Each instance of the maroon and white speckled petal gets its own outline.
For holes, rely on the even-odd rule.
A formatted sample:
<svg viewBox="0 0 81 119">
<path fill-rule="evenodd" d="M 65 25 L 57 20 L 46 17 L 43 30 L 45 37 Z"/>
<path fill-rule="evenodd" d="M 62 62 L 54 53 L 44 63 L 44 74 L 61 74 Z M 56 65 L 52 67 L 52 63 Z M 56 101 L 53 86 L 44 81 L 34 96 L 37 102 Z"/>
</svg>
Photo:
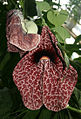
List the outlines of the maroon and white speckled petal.
<svg viewBox="0 0 81 119">
<path fill-rule="evenodd" d="M 37 65 L 36 63 L 32 58 L 34 57 L 32 56 L 28 57 L 27 55 L 23 58 L 22 59 L 15 68 L 13 74 L 13 79 L 16 85 L 20 91 L 21 95 L 22 95 L 22 99 L 24 103 L 25 106 L 30 109 L 33 110 L 39 109 L 43 104 L 42 99 L 42 94 L 41 85 L 42 87 L 41 83 L 43 82 L 41 82 L 43 70 L 42 69 L 43 67 L 41 63 L 39 62 Z"/>
<path fill-rule="evenodd" d="M 22 22 L 24 22 L 24 19 L 22 13 L 18 10 L 12 10 L 8 13 L 7 17 L 6 30 L 6 35 L 8 42 L 7 40 L 8 44 L 7 42 L 8 46 L 8 50 L 14 52 L 20 52 L 21 54 L 19 55 L 22 55 L 22 52 L 23 50 L 25 54 L 26 51 L 30 51 L 35 48 L 36 48 L 40 41 L 40 35 L 38 34 L 25 34 L 27 33 L 23 30 L 22 25 L 21 21 Z"/>
<path fill-rule="evenodd" d="M 67 107 L 69 100 L 74 89 L 75 85 L 77 82 L 77 73 L 75 69 L 74 69 L 71 65 L 67 71 L 67 67 L 63 72 L 62 69 L 62 64 L 60 60 L 59 59 L 59 63 L 58 67 L 57 65 L 53 63 L 48 60 L 49 61 L 45 61 L 44 69 L 43 82 L 43 104 L 50 110 L 55 111 L 59 111 Z"/>
</svg>

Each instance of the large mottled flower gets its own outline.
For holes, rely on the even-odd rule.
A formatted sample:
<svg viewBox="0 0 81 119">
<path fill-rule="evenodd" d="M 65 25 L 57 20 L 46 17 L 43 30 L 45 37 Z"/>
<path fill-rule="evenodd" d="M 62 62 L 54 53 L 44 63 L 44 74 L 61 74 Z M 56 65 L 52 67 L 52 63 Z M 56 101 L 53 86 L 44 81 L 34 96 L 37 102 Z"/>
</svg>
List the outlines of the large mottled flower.
<svg viewBox="0 0 81 119">
<path fill-rule="evenodd" d="M 30 51 L 36 47 L 37 47 L 38 43 L 39 45 L 40 40 L 40 36 L 41 35 L 37 34 L 37 27 L 33 21 L 28 21 L 25 19 L 24 18 L 21 11 L 17 10 L 12 10 L 8 12 L 7 17 L 6 32 L 6 36 L 8 41 L 7 42 L 8 47 L 8 51 L 13 52 L 19 52 L 21 56 L 27 51 Z M 34 30 L 27 29 L 30 28 L 30 26 L 33 27 L 30 25 L 33 25 L 36 30 L 32 29 Z"/>
<path fill-rule="evenodd" d="M 66 66 L 60 50 L 57 45 L 57 41 L 55 37 L 46 25 L 42 29 L 41 37 L 40 42 L 35 49 L 32 50 L 22 58 L 14 69 L 13 74 L 13 79 L 15 83 L 19 90 L 22 97 L 23 102 L 26 107 L 32 110 L 36 110 L 38 109 L 44 104 L 47 109 L 54 111 L 59 111 L 66 108 L 70 99 L 72 93 L 76 84 L 77 80 L 77 73 L 75 69 L 70 65 L 68 69 L 67 68 Z"/>
</svg>

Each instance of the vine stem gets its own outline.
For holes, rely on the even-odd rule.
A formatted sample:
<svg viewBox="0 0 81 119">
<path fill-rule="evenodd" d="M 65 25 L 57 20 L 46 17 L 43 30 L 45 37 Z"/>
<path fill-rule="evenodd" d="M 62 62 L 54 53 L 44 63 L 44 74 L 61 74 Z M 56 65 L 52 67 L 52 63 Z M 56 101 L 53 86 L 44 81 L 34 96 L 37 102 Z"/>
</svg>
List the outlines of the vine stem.
<svg viewBox="0 0 81 119">
<path fill-rule="evenodd" d="M 81 110 L 74 108 L 70 106 L 67 106 L 67 109 L 69 109 L 78 113 L 81 113 Z"/>
</svg>

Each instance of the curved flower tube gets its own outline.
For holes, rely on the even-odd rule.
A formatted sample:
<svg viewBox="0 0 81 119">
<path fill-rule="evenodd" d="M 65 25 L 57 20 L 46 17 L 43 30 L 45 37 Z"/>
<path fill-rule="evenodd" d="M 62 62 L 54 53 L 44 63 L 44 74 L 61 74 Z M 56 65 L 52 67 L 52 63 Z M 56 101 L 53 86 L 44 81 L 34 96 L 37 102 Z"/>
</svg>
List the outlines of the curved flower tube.
<svg viewBox="0 0 81 119">
<path fill-rule="evenodd" d="M 48 110 L 56 111 L 56 112 L 66 108 L 70 99 L 72 93 L 77 82 L 77 73 L 75 69 L 70 65 L 68 70 L 67 67 L 66 68 L 65 63 L 60 50 L 57 45 L 57 41 L 55 37 L 51 32 L 47 26 L 44 26 L 42 30 L 40 43 L 39 44 L 36 48 L 31 51 L 21 59 L 14 69 L 13 74 L 13 79 L 15 83 L 19 90 L 22 97 L 23 102 L 26 107 L 32 110 L 36 110 L 38 109 L 44 104 L 46 108 L 50 109 Z"/>
<path fill-rule="evenodd" d="M 33 33 L 35 34 L 29 33 L 27 34 L 25 29 L 24 31 L 23 25 L 25 21 L 21 12 L 22 11 L 16 10 L 12 10 L 8 13 L 7 18 L 7 22 L 6 27 L 7 25 L 6 30 L 6 36 L 8 41 L 7 43 L 8 47 L 8 51 L 15 52 L 19 52 L 21 56 L 27 51 L 31 51 L 32 49 L 36 48 L 40 41 L 40 36 L 41 35 L 37 34 Z"/>
</svg>

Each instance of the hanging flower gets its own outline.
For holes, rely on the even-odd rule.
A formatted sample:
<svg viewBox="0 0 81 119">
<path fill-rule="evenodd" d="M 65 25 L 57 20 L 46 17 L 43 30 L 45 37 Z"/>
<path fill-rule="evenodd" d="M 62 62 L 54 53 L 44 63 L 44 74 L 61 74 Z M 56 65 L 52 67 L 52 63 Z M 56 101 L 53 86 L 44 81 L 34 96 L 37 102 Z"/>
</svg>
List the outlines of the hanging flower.
<svg viewBox="0 0 81 119">
<path fill-rule="evenodd" d="M 37 28 L 34 22 L 32 21 L 31 20 L 30 24 L 25 25 L 27 24 L 24 23 L 30 23 L 28 22 L 30 21 L 25 20 L 23 16 L 21 11 L 17 10 L 12 10 L 8 13 L 7 18 L 7 22 L 6 27 L 7 25 L 6 30 L 6 36 L 8 41 L 7 43 L 8 47 L 8 51 L 13 52 L 19 52 L 21 57 L 26 51 L 30 51 L 36 47 L 37 47 L 38 43 L 39 45 L 40 39 L 40 35 L 37 34 L 37 30 L 35 31 L 34 32 L 34 28 L 32 32 L 31 31 L 27 31 L 28 29 L 27 30 L 27 25 L 30 25 L 30 27 L 32 23 L 35 29 L 37 29 Z M 33 31 L 33 35 L 32 33 Z"/>
<path fill-rule="evenodd" d="M 77 82 L 77 73 L 75 69 L 70 65 L 68 69 L 67 68 L 66 66 L 60 50 L 57 45 L 57 41 L 55 37 L 51 32 L 47 26 L 44 26 L 42 30 L 40 41 L 40 42 L 35 49 L 32 50 L 21 59 L 15 68 L 13 72 L 13 79 L 15 83 L 19 90 L 22 97 L 23 102 L 26 107 L 32 110 L 36 110 L 38 109 L 44 104 L 47 109 L 54 111 L 59 111 L 66 108 L 70 99 L 72 93 Z"/>
</svg>

